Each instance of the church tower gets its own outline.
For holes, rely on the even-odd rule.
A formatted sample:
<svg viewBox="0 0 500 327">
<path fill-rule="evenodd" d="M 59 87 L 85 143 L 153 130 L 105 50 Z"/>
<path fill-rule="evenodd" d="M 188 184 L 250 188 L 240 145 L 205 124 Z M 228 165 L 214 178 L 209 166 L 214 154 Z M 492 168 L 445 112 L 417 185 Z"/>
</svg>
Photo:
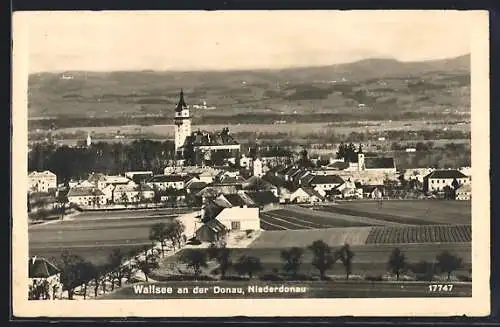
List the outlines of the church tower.
<svg viewBox="0 0 500 327">
<path fill-rule="evenodd" d="M 181 89 L 179 101 L 175 109 L 174 123 L 175 125 L 175 152 L 178 153 L 184 145 L 186 138 L 191 135 L 191 119 L 189 110 L 189 106 L 185 103 L 184 97 L 183 90 Z"/>
</svg>

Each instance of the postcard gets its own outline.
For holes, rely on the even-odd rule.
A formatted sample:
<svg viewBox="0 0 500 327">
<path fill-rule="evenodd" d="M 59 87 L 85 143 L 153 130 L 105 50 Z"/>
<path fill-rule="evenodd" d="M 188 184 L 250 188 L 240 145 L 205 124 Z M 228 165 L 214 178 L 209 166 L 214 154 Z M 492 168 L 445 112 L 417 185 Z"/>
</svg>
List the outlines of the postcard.
<svg viewBox="0 0 500 327">
<path fill-rule="evenodd" d="M 425 10 L 405 11 L 240 11 L 16 12 L 13 16 L 13 81 L 12 260 L 13 314 L 18 317 L 73 317 L 390 316 L 484 316 L 490 313 L 489 64 L 488 15 L 486 11 Z"/>
</svg>

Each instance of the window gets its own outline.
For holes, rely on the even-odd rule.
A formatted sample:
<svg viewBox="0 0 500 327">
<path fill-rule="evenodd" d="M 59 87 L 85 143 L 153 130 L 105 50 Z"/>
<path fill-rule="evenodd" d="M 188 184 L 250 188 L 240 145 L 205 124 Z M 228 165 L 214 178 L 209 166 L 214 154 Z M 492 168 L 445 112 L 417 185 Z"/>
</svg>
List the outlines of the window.
<svg viewBox="0 0 500 327">
<path fill-rule="evenodd" d="M 445 182 L 445 180 L 442 180 L 443 185 Z"/>
<path fill-rule="evenodd" d="M 231 229 L 234 230 L 240 230 L 241 227 L 240 222 L 241 221 L 231 221 Z"/>
</svg>

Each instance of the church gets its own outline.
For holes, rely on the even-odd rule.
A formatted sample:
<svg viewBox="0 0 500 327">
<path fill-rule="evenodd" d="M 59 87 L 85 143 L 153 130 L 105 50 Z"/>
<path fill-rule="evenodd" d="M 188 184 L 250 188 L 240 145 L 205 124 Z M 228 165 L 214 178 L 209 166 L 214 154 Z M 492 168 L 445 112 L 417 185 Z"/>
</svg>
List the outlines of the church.
<svg viewBox="0 0 500 327">
<path fill-rule="evenodd" d="M 227 127 L 218 132 L 212 133 L 198 129 L 193 132 L 192 129 L 190 109 L 185 100 L 183 90 L 181 90 L 179 101 L 175 109 L 174 121 L 175 127 L 175 148 L 176 158 L 179 165 L 188 166 L 220 166 L 239 157 L 241 147 L 239 143 L 231 136 Z"/>
</svg>

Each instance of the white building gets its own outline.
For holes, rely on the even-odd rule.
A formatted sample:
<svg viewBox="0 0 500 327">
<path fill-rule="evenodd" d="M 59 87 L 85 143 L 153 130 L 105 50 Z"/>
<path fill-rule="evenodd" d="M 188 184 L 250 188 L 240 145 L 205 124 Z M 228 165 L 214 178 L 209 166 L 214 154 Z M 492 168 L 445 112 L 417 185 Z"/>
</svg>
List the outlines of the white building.
<svg viewBox="0 0 500 327">
<path fill-rule="evenodd" d="M 324 196 L 320 193 L 314 189 L 305 187 L 301 187 L 296 190 L 292 193 L 290 195 L 289 200 L 290 202 L 299 203 L 316 203 L 324 201 Z"/>
<path fill-rule="evenodd" d="M 146 185 L 141 185 L 141 186 L 134 184 L 130 184 L 126 185 L 118 185 L 114 188 L 113 195 L 113 203 L 136 203 L 141 201 L 145 201 L 153 199 L 155 194 L 153 190 L 150 186 Z"/>
<path fill-rule="evenodd" d="M 174 122 L 175 124 L 175 148 L 176 154 L 184 145 L 187 137 L 191 136 L 191 119 L 190 115 L 189 108 L 184 99 L 184 95 L 181 89 L 180 95 L 180 99 L 175 110 Z"/>
<path fill-rule="evenodd" d="M 325 191 L 330 190 L 344 183 L 344 181 L 340 176 L 336 175 L 316 175 L 311 179 L 309 183 L 312 187 L 318 191 L 321 190 Z"/>
<path fill-rule="evenodd" d="M 258 158 L 256 158 L 253 162 L 253 176 L 255 176 L 259 177 L 263 176 L 263 165 L 262 161 Z"/>
<path fill-rule="evenodd" d="M 94 187 L 74 187 L 69 190 L 67 196 L 69 202 L 81 206 L 100 206 L 106 204 L 106 197 L 104 193 L 100 190 Z"/>
<path fill-rule="evenodd" d="M 259 208 L 239 207 L 233 207 L 229 208 L 224 208 L 215 218 L 220 222 L 229 230 L 260 230 L 260 225 Z"/>
<path fill-rule="evenodd" d="M 28 174 L 28 192 L 47 192 L 51 189 L 57 189 L 57 176 L 50 171 L 46 170 L 47 171 L 40 172 L 34 171 Z"/>
<path fill-rule="evenodd" d="M 154 176 L 149 180 L 148 180 L 146 184 L 153 188 L 156 188 L 160 190 L 164 190 L 170 188 L 176 189 L 180 190 L 185 188 L 188 181 L 192 179 L 190 175 L 180 175 L 177 174 L 173 175 L 158 175 Z"/>
<path fill-rule="evenodd" d="M 468 177 L 459 171 L 449 169 L 451 170 L 436 170 L 427 175 L 424 180 L 424 187 L 427 192 L 442 191 L 447 185 L 453 189 L 455 188 L 453 184 L 455 183 L 459 186 L 470 183 L 470 177 Z"/>
</svg>

